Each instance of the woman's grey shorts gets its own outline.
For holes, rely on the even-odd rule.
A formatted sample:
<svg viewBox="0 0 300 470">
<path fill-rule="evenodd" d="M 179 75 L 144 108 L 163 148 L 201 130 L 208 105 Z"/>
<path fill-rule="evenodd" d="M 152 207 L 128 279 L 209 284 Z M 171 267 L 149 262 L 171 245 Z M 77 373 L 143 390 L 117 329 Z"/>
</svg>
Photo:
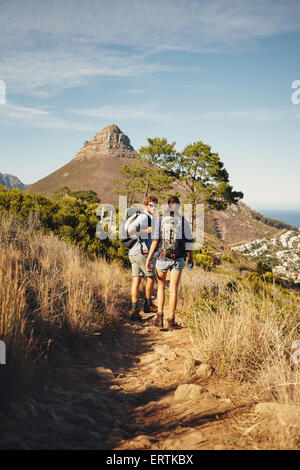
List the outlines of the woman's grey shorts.
<svg viewBox="0 0 300 470">
<path fill-rule="evenodd" d="M 155 275 L 155 268 L 153 262 L 153 260 L 151 260 L 152 267 L 152 271 L 147 271 L 146 266 L 147 254 L 144 254 L 140 253 L 136 255 L 129 255 L 129 259 L 131 263 L 132 271 L 132 275 L 133 277 L 142 276 L 150 277 Z"/>
<path fill-rule="evenodd" d="M 157 269 L 162 272 L 165 272 L 169 270 L 173 270 L 180 271 L 184 269 L 185 265 L 185 260 L 183 257 L 172 260 L 174 259 L 167 259 L 163 260 L 159 259 L 156 262 L 156 269 Z"/>
</svg>

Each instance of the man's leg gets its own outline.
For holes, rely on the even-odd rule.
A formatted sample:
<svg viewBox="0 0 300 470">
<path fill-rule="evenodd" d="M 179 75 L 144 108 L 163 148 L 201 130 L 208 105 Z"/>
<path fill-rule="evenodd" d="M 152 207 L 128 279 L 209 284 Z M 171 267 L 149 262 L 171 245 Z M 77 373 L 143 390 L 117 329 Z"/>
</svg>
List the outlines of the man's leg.
<svg viewBox="0 0 300 470">
<path fill-rule="evenodd" d="M 152 299 L 153 288 L 154 282 L 156 276 L 155 275 L 153 276 L 147 276 L 146 284 L 145 289 L 145 295 L 144 312 L 147 313 L 156 313 L 157 311 L 157 307 L 153 304 Z"/>
<path fill-rule="evenodd" d="M 170 314 L 169 319 L 174 321 L 175 317 L 175 312 L 177 304 L 177 296 L 178 288 L 181 276 L 182 270 L 176 270 L 172 269 L 170 275 L 170 288 L 169 309 Z"/>
<path fill-rule="evenodd" d="M 146 281 L 145 292 L 147 301 L 148 300 L 150 300 L 152 296 L 153 288 L 154 284 L 155 276 L 148 276 Z"/>
<path fill-rule="evenodd" d="M 132 302 L 132 308 L 130 314 L 130 319 L 134 321 L 136 321 L 143 322 L 142 318 L 139 313 L 138 302 L 138 296 L 139 288 L 141 280 L 141 276 L 134 276 L 132 282 L 131 292 Z"/>
<path fill-rule="evenodd" d="M 134 276 L 132 279 L 131 293 L 132 303 L 133 304 L 137 304 L 138 300 L 138 296 L 139 288 L 141 281 L 141 276 Z"/>
</svg>

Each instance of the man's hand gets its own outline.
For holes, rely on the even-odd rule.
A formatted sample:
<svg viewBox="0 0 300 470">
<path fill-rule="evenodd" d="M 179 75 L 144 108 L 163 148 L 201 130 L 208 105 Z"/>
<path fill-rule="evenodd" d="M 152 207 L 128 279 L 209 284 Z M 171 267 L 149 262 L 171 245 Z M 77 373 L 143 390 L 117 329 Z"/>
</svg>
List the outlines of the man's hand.
<svg viewBox="0 0 300 470">
<path fill-rule="evenodd" d="M 151 258 L 147 257 L 146 263 L 146 267 L 147 271 L 151 272 L 152 270 Z"/>
</svg>

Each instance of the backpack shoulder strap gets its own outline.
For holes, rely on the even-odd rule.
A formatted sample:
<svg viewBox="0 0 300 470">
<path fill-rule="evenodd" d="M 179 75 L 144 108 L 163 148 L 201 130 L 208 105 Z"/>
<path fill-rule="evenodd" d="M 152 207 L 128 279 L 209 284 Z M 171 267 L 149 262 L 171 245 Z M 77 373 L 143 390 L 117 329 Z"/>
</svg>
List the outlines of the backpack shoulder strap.
<svg viewBox="0 0 300 470">
<path fill-rule="evenodd" d="M 137 240 L 140 244 L 141 253 L 142 251 L 143 241 L 139 235 Z M 146 213 L 148 222 L 148 228 L 151 227 L 151 217 L 147 214 Z M 139 215 L 143 213 L 141 211 Z"/>
</svg>

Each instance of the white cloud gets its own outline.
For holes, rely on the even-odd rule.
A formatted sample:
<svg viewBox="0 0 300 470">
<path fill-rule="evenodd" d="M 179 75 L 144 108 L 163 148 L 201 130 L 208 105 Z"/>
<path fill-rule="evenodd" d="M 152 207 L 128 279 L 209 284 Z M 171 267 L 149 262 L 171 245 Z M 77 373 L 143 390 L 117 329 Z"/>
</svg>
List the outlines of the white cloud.
<svg viewBox="0 0 300 470">
<path fill-rule="evenodd" d="M 294 110 L 288 109 L 268 109 L 232 110 L 204 112 L 192 112 L 179 110 L 167 111 L 161 111 L 159 103 L 153 102 L 145 102 L 133 105 L 108 105 L 95 108 L 72 109 L 64 111 L 62 118 L 59 111 L 51 107 L 41 108 L 43 109 L 17 105 L 10 103 L 0 106 L 0 122 L 6 126 L 13 126 L 60 129 L 89 130 L 99 130 L 99 122 L 126 122 L 134 120 L 157 123 L 172 124 L 194 122 L 200 120 L 222 121 L 227 122 L 229 119 L 235 121 L 245 120 L 252 121 L 264 121 L 285 120 L 292 119 L 299 116 Z"/>
<path fill-rule="evenodd" d="M 167 122 L 176 119 L 176 114 L 169 112 L 161 112 L 157 104 L 155 103 L 144 103 L 137 105 L 110 105 L 92 109 L 75 109 L 71 111 L 72 114 L 88 118 L 102 118 L 111 122 L 118 121 L 126 121 L 134 119 L 156 122 Z"/>
<path fill-rule="evenodd" d="M 25 127 L 57 129 L 90 130 L 99 130 L 100 122 L 119 122 L 132 120 L 136 119 L 145 121 L 158 122 L 166 122 L 176 118 L 175 114 L 163 112 L 165 113 L 160 112 L 156 103 L 145 103 L 136 106 L 120 105 L 113 105 L 105 106 L 93 109 L 76 109 L 64 112 L 64 117 L 60 117 L 55 109 L 49 108 L 45 109 L 23 106 L 18 106 L 8 102 L 6 105 L 0 106 L 0 123 L 5 126 L 14 126 Z"/>
<path fill-rule="evenodd" d="M 11 0 L 2 6 L 0 25 L 3 31 L 7 31 L 11 35 L 6 39 L 10 41 L 13 34 L 26 38 L 25 46 L 33 41 L 40 41 L 43 47 L 46 37 L 49 44 L 58 47 L 60 39 L 72 38 L 75 47 L 80 44 L 122 45 L 151 48 L 155 47 L 177 49 L 202 50 L 210 44 L 222 48 L 222 43 L 238 42 L 242 40 L 299 30 L 300 7 L 298 1 L 288 0 L 209 0 L 150 0 L 84 0 L 54 0 L 50 2 L 46 0 L 29 0 L 25 3 L 15 0 Z"/>
<path fill-rule="evenodd" d="M 11 119 L 24 119 L 39 118 L 48 116 L 49 114 L 48 112 L 43 110 L 31 107 L 14 105 L 9 103 L 6 103 L 6 104 L 0 107 L 0 116 L 5 117 Z"/>
<path fill-rule="evenodd" d="M 25 93 L 39 97 L 45 97 L 57 94 L 66 88 L 81 86 L 86 85 L 89 79 L 100 77 L 132 77 L 147 76 L 155 72 L 172 71 L 176 70 L 176 67 L 155 63 L 146 64 L 142 55 L 135 54 L 131 55 L 120 54 L 118 55 L 114 52 L 104 49 L 91 51 L 90 49 L 85 52 L 83 47 L 80 54 L 65 51 L 29 52 L 23 54 L 15 55 L 2 60 L 1 69 L 1 73 L 7 84 L 7 93 Z"/>
<path fill-rule="evenodd" d="M 6 103 L 8 104 L 0 106 L 0 125 L 9 127 L 12 126 L 22 127 L 43 128 L 65 129 L 88 130 L 91 128 L 86 123 L 73 121 L 69 119 L 63 119 L 58 117 L 50 110 L 39 109 L 37 108 L 25 106 L 15 105 L 11 103 Z"/>
<path fill-rule="evenodd" d="M 163 65 L 161 51 L 225 52 L 253 48 L 257 38 L 289 32 L 300 31 L 300 4 L 292 0 L 198 0 L 127 0 L 51 0 L 28 0 L 24 2 L 17 0 L 1 1 L 0 38 L 2 53 L 0 61 L 1 79 L 6 80 L 9 92 L 27 93 L 39 97 L 47 97 L 58 93 L 66 88 L 85 85 L 94 77 L 137 77 L 163 71 L 175 71 L 179 69 L 176 63 L 172 66 Z"/>
</svg>

